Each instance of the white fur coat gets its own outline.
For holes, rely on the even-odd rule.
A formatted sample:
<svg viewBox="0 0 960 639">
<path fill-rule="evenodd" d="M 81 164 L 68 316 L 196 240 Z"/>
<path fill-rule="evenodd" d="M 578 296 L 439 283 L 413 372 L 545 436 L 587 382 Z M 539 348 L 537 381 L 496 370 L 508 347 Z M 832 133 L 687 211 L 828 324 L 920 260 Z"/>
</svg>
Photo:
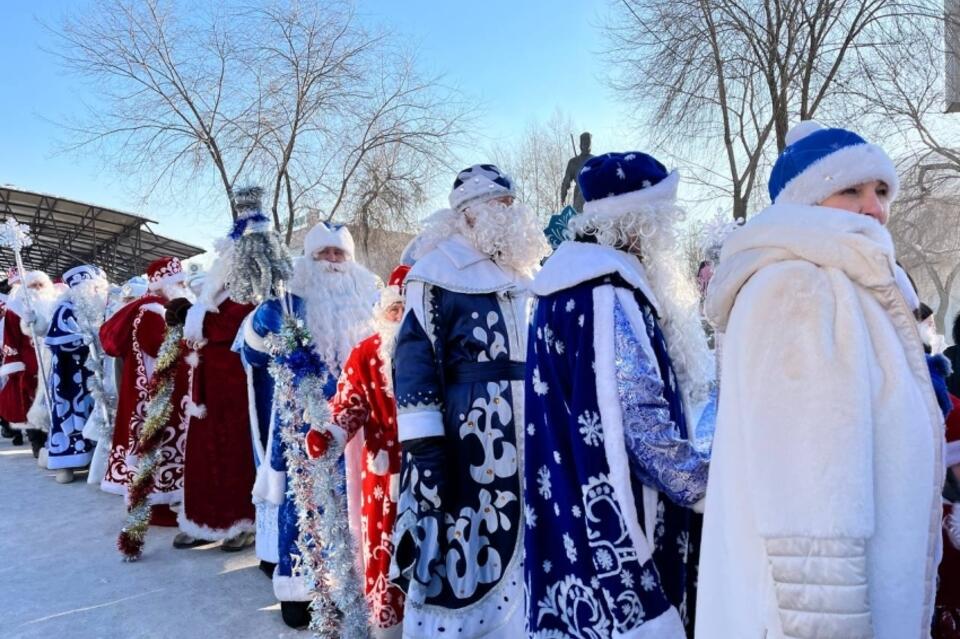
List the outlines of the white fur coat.
<svg viewBox="0 0 960 639">
<path fill-rule="evenodd" d="M 929 636 L 940 540 L 943 428 L 915 322 L 897 274 L 889 233 L 873 219 L 823 207 L 775 204 L 728 238 L 708 294 L 705 311 L 724 336 L 718 419 L 706 503 L 697 610 L 696 639 L 779 639 L 783 637 L 917 639 Z"/>
</svg>

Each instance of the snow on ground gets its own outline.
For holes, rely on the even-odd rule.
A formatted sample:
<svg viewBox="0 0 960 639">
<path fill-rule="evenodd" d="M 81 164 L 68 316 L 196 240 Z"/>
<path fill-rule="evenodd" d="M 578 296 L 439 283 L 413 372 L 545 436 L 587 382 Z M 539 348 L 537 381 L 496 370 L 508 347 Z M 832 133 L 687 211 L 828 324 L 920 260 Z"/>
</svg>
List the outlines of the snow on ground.
<svg viewBox="0 0 960 639">
<path fill-rule="evenodd" d="M 142 560 L 133 564 L 123 563 L 114 544 L 125 514 L 122 497 L 107 494 L 85 483 L 85 474 L 69 485 L 56 484 L 53 471 L 39 470 L 28 446 L 14 447 L 9 440 L 1 440 L 0 445 L 0 636 L 6 639 L 66 637 L 73 639 L 136 639 L 256 637 L 260 639 L 308 639 L 308 633 L 289 630 L 283 623 L 268 579 L 259 569 L 252 548 L 239 553 L 224 553 L 217 544 L 189 550 L 174 550 L 171 545 L 176 529 L 151 527 Z"/>
</svg>

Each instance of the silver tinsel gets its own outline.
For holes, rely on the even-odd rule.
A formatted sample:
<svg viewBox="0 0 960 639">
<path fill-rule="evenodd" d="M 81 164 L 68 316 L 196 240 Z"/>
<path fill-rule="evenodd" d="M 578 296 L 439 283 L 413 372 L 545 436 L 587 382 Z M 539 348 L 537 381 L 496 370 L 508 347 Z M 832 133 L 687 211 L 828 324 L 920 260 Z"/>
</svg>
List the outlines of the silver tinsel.
<svg viewBox="0 0 960 639">
<path fill-rule="evenodd" d="M 315 375 L 309 375 L 299 380 L 277 358 L 300 348 L 312 348 L 308 332 L 296 318 L 286 315 L 280 334 L 268 338 L 268 345 L 274 357 L 270 370 L 275 382 L 275 401 L 281 438 L 284 444 L 289 483 L 287 497 L 294 500 L 297 508 L 299 535 L 297 545 L 302 557 L 301 569 L 311 591 L 311 632 L 324 639 L 367 639 L 369 615 L 355 561 L 358 552 L 349 528 L 344 477 L 337 465 L 344 448 L 332 438 L 325 456 L 311 460 L 306 453 L 304 425 L 323 432 L 331 424 L 332 416 L 323 392 L 324 380 Z"/>
<path fill-rule="evenodd" d="M 99 441 L 112 439 L 117 398 L 116 394 L 106 391 L 105 364 L 106 359 L 99 337 L 99 328 L 105 320 L 107 301 L 86 295 L 72 295 L 76 321 L 83 340 L 88 346 L 88 355 L 83 365 L 93 374 L 87 381 L 87 389 L 94 400 L 96 410 L 88 417 L 98 425 Z"/>
<path fill-rule="evenodd" d="M 287 249 L 281 242 L 275 231 L 248 233 L 236 240 L 232 264 L 227 280 L 227 285 L 231 293 L 231 298 L 239 302 L 258 303 L 271 297 L 278 288 L 280 281 L 289 280 L 292 275 L 292 263 Z"/>
</svg>

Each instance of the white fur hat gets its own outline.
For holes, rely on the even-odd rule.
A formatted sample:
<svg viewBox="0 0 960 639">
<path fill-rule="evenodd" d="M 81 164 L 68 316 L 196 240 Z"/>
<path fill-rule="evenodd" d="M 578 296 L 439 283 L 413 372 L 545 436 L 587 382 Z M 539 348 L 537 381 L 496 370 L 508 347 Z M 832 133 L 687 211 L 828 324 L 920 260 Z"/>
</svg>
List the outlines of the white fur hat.
<svg viewBox="0 0 960 639">
<path fill-rule="evenodd" d="M 349 230 L 345 225 L 329 224 L 321 221 L 308 232 L 304 240 L 304 255 L 310 256 L 315 252 L 328 247 L 339 248 L 345 252 L 348 260 L 353 260 L 355 256 L 355 244 Z"/>
</svg>

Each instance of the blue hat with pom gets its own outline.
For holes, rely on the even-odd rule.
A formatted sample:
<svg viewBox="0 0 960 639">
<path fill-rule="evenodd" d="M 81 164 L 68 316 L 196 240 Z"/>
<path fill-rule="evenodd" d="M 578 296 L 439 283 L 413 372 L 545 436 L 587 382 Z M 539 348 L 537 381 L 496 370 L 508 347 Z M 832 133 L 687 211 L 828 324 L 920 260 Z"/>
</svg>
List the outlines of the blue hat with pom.
<svg viewBox="0 0 960 639">
<path fill-rule="evenodd" d="M 676 171 L 668 171 L 663 164 L 650 155 L 636 151 L 623 153 L 609 153 L 591 158 L 582 167 L 577 177 L 578 184 L 585 200 L 583 215 L 614 217 L 637 212 L 639 208 L 658 203 L 675 201 L 680 177 Z"/>
<path fill-rule="evenodd" d="M 816 205 L 836 193 L 850 187 L 875 180 L 883 181 L 889 188 L 890 200 L 894 199 L 900 186 L 894 164 L 881 147 L 869 143 L 856 133 L 841 128 L 827 128 L 814 120 L 801 122 L 789 131 L 786 138 L 787 145 L 772 169 L 768 187 L 772 202 Z"/>
</svg>

